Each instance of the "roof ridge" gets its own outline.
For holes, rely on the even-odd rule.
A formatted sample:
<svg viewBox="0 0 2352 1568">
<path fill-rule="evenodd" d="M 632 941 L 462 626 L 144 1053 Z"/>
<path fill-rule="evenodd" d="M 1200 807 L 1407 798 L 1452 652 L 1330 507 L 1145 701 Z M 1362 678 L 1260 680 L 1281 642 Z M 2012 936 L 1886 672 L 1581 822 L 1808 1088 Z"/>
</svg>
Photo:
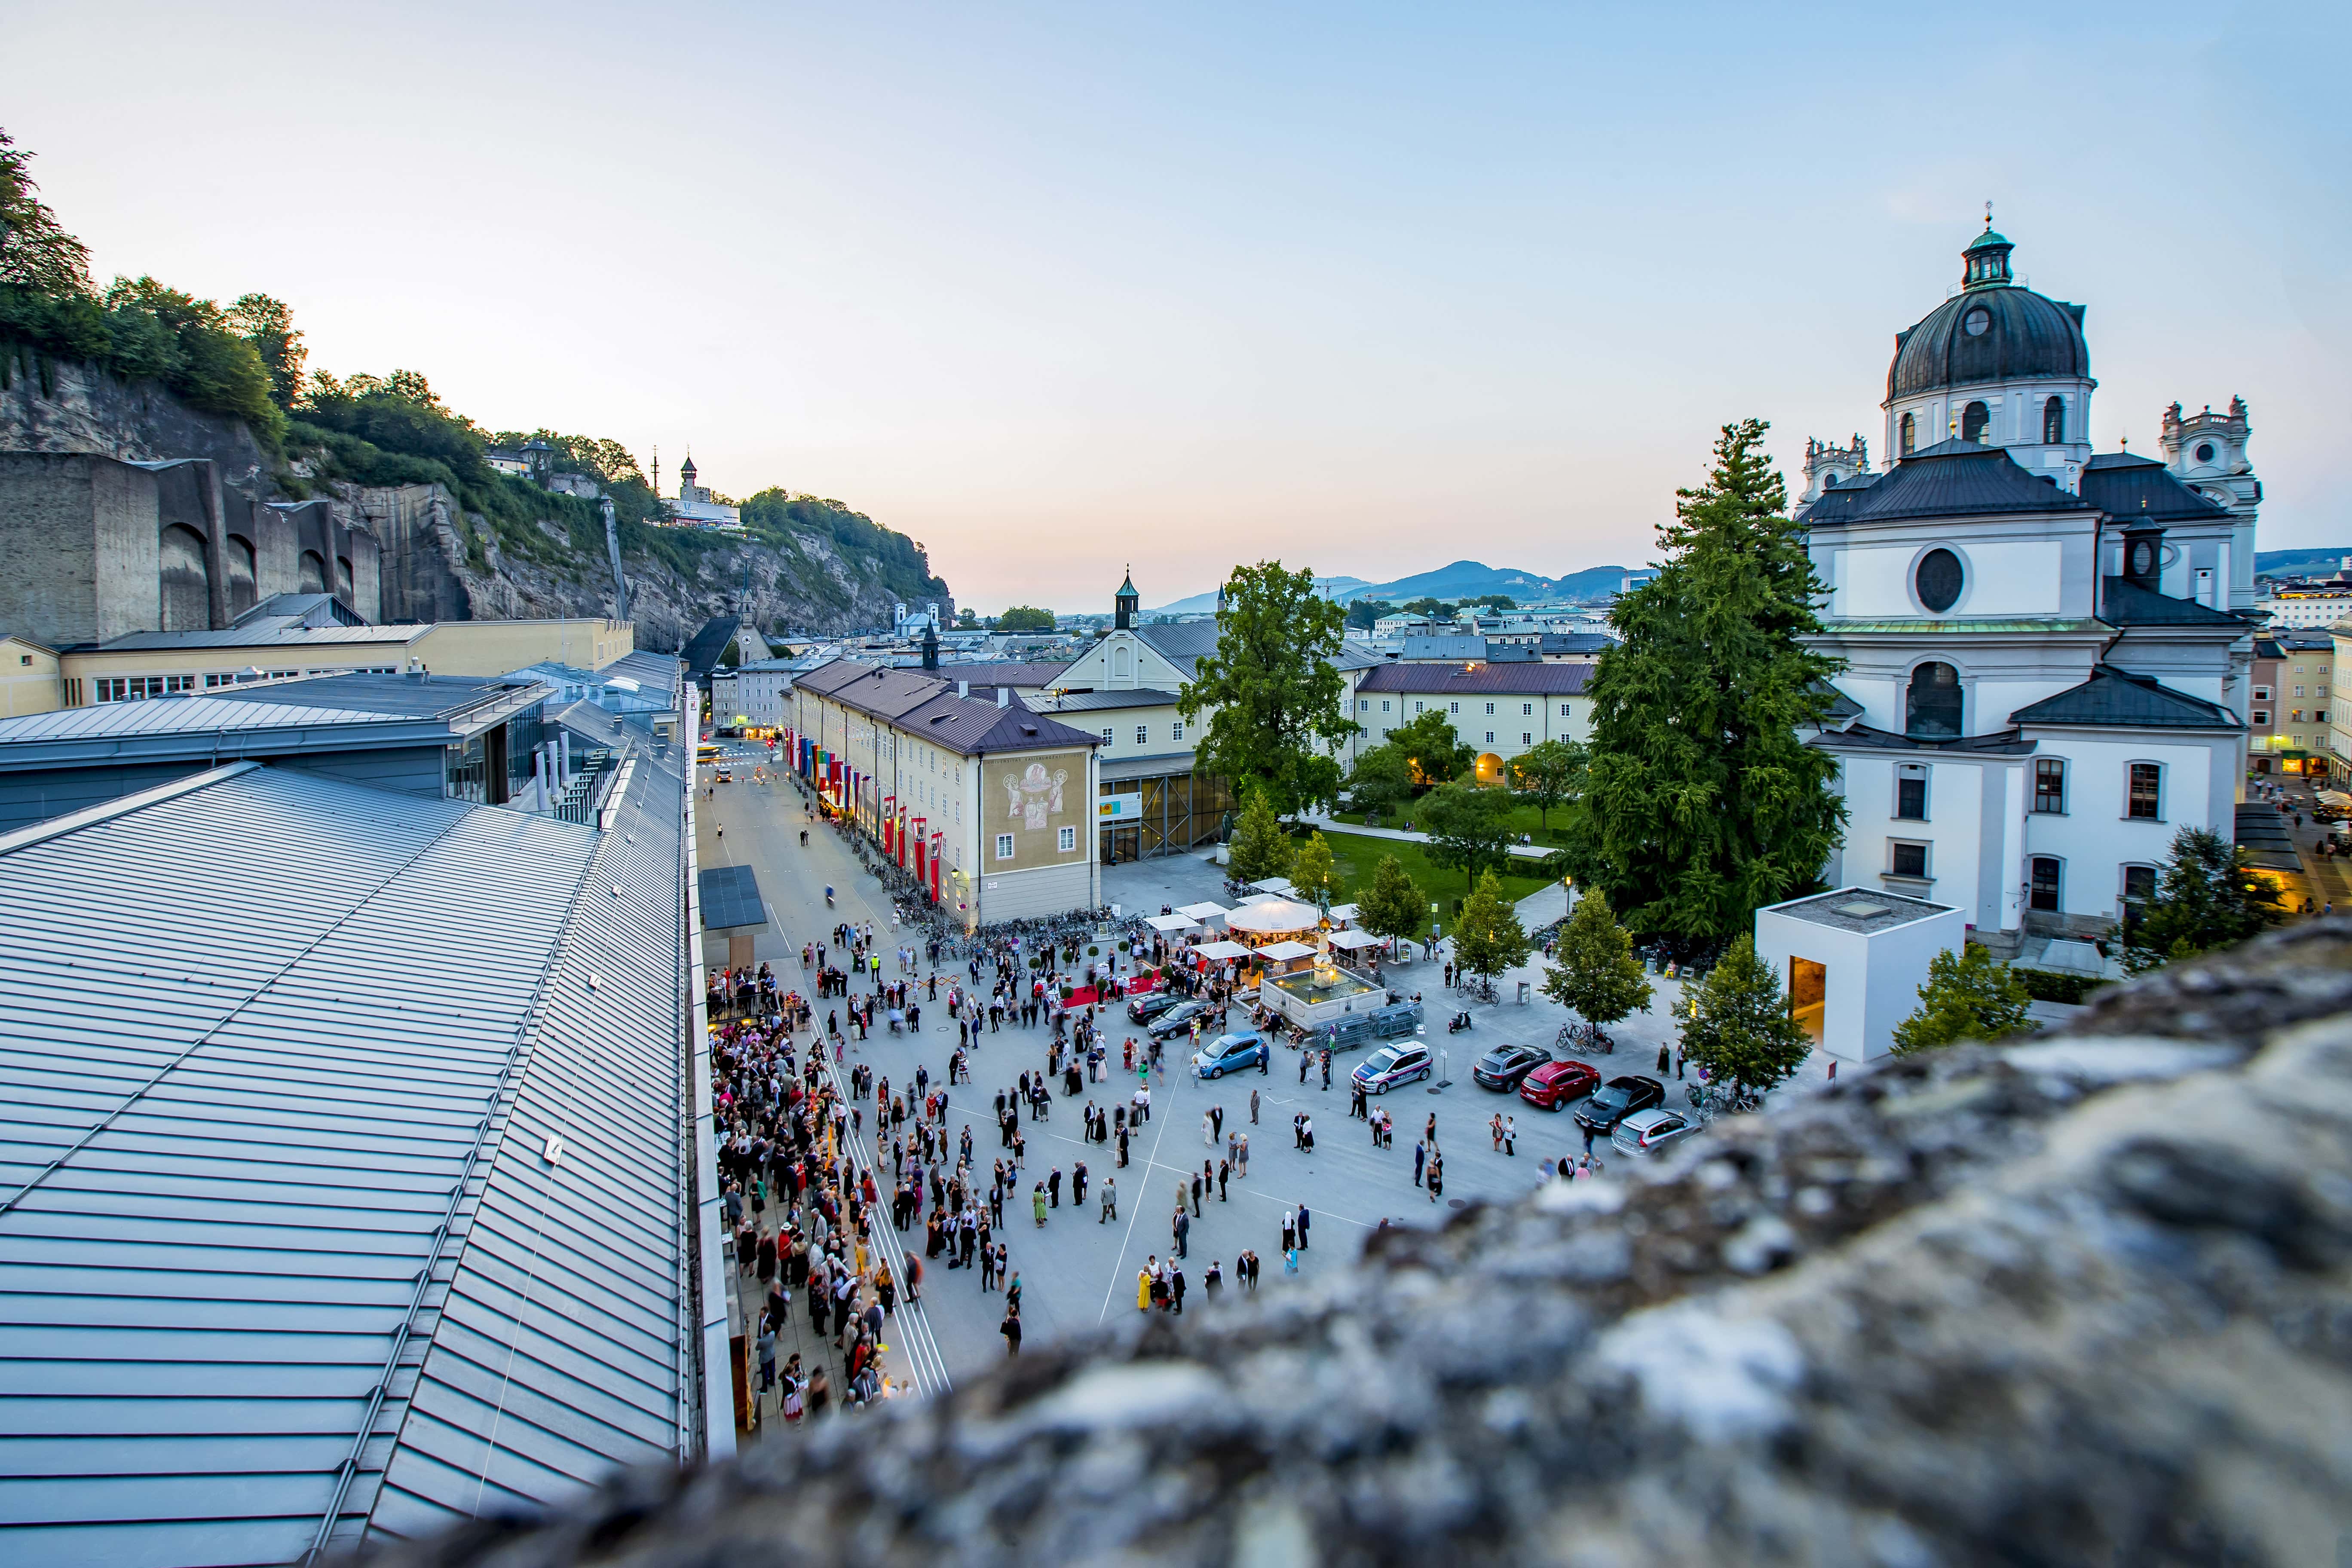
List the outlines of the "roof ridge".
<svg viewBox="0 0 2352 1568">
<path fill-rule="evenodd" d="M 38 822 L 0 835 L 0 857 L 232 779 L 262 766 L 258 762 L 245 760 L 215 767 L 191 775 Z"/>
</svg>

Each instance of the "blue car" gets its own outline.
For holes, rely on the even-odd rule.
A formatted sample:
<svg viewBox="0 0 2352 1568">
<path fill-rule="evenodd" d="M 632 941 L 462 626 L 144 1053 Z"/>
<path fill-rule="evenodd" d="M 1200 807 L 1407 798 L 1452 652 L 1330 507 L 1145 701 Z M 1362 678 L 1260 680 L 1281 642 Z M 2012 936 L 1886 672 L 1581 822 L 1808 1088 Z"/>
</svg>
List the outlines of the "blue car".
<svg viewBox="0 0 2352 1568">
<path fill-rule="evenodd" d="M 1255 1034 L 1224 1034 L 1207 1043 L 1191 1059 L 1195 1077 L 1204 1079 L 1215 1079 L 1227 1073 L 1265 1067 L 1270 1057 L 1263 1038 Z"/>
</svg>

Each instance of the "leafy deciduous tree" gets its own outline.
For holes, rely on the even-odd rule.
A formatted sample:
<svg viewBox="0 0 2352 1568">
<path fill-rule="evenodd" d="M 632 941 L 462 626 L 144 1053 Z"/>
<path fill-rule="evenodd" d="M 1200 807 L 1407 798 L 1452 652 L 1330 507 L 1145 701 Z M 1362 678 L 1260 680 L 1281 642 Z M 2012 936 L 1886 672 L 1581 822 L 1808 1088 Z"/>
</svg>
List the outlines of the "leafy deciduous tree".
<svg viewBox="0 0 2352 1568">
<path fill-rule="evenodd" d="M 1026 605 L 1015 605 L 1008 608 L 993 622 L 996 629 L 1005 632 L 1050 632 L 1055 629 L 1055 618 L 1050 610 Z"/>
<path fill-rule="evenodd" d="M 1541 988 L 1545 995 L 1601 1029 L 1648 1006 L 1654 993 L 1641 961 L 1633 954 L 1630 936 L 1615 918 L 1604 894 L 1596 889 L 1583 894 L 1561 933 L 1552 965 L 1548 968 Z"/>
<path fill-rule="evenodd" d="M 1317 831 L 1296 848 L 1287 876 L 1300 900 L 1326 909 L 1339 885 L 1331 847 L 1322 833 Z"/>
<path fill-rule="evenodd" d="M 1229 869 L 1235 879 L 1249 882 L 1286 875 L 1295 853 L 1293 842 L 1284 832 L 1265 790 L 1252 790 L 1246 794 L 1229 847 Z"/>
<path fill-rule="evenodd" d="M 302 389 L 307 354 L 300 331 L 293 326 L 291 308 L 274 298 L 259 293 L 249 293 L 240 297 L 226 313 L 228 327 L 254 346 L 268 376 L 273 399 L 280 408 L 290 408 Z"/>
<path fill-rule="evenodd" d="M 2156 894 L 2144 910 L 2129 912 L 2125 930 L 2125 968 L 2135 973 L 2241 942 L 2277 923 L 2283 918 L 2278 891 L 2248 860 L 2245 852 L 2210 829 L 2180 829 L 2158 874 Z"/>
<path fill-rule="evenodd" d="M 1395 746 L 1409 760 L 1418 782 L 1425 785 L 1450 782 L 1465 774 L 1475 766 L 1477 748 L 1463 742 L 1442 705 L 1390 730 L 1385 744 Z"/>
<path fill-rule="evenodd" d="M 1362 752 L 1343 783 L 1352 808 L 1369 814 L 1383 814 L 1410 801 L 1414 795 L 1414 784 L 1411 765 L 1403 752 L 1391 742 Z"/>
<path fill-rule="evenodd" d="M 1415 809 L 1415 822 L 1431 838 L 1427 853 L 1437 864 L 1463 868 L 1466 879 L 1475 879 L 1482 865 L 1500 865 L 1505 861 L 1511 838 L 1510 816 L 1512 803 L 1507 791 L 1452 783 L 1429 793 Z"/>
<path fill-rule="evenodd" d="M 31 153 L 16 150 L 14 140 L 0 130 L 0 284 L 43 295 L 85 298 L 93 292 L 86 246 L 59 225 L 52 210 L 35 195 L 38 188 L 28 174 Z"/>
<path fill-rule="evenodd" d="M 1358 925 L 1376 936 L 1402 940 L 1412 939 L 1423 929 L 1426 901 L 1423 892 L 1394 856 L 1383 855 L 1376 867 L 1370 884 L 1357 892 Z"/>
<path fill-rule="evenodd" d="M 1980 943 L 1964 943 L 1961 952 L 1940 952 L 1930 961 L 1928 979 L 1916 989 L 1921 1005 L 1894 1029 L 1894 1050 L 1898 1056 L 1942 1047 L 1965 1038 L 1997 1040 L 2023 1027 L 2031 1001 L 2023 983 Z"/>
<path fill-rule="evenodd" d="M 1344 636 L 1342 608 L 1316 591 L 1312 569 L 1286 573 L 1278 561 L 1235 568 L 1227 582 L 1216 650 L 1198 660 L 1193 679 L 1180 694 L 1179 709 L 1189 722 L 1212 710 L 1195 752 L 1199 768 L 1232 781 L 1235 788 L 1267 792 L 1276 809 L 1286 815 L 1336 797 L 1341 774 L 1332 749 L 1359 728 L 1340 711 L 1346 683 L 1333 661 Z"/>
<path fill-rule="evenodd" d="M 1714 1079 L 1757 1091 L 1766 1090 L 1790 1077 L 1812 1049 L 1810 1037 L 1790 1013 L 1777 975 L 1758 956 L 1752 936 L 1742 935 L 1691 993 L 1691 1011 L 1680 1032 L 1683 1049 L 1688 1059 L 1706 1068 Z"/>
<path fill-rule="evenodd" d="M 1508 763 L 1507 771 L 1514 792 L 1538 808 L 1540 826 L 1548 826 L 1548 812 L 1575 798 L 1590 757 L 1585 746 L 1574 741 L 1552 739 L 1538 743 Z"/>
<path fill-rule="evenodd" d="M 1531 945 L 1510 901 L 1504 897 L 1498 879 L 1491 870 L 1482 875 L 1465 903 L 1453 931 L 1454 959 L 1459 967 L 1485 980 L 1527 961 Z"/>
<path fill-rule="evenodd" d="M 1799 733 L 1825 714 L 1835 661 L 1801 647 L 1799 637 L 1820 628 L 1813 606 L 1822 589 L 1807 553 L 1803 529 L 1785 517 L 1786 488 L 1761 448 L 1766 425 L 1751 419 L 1723 427 L 1707 485 L 1677 492 L 1677 521 L 1660 531 L 1666 559 L 1654 579 L 1618 600 L 1613 617 L 1622 641 L 1601 653 L 1592 678 L 1593 709 L 1586 785 L 1566 816 L 1579 883 L 1606 890 L 1633 931 L 1703 947 L 1747 931 L 1753 910 L 1811 888 L 1842 832 L 1843 805 L 1831 789 L 1836 761 Z"/>
</svg>

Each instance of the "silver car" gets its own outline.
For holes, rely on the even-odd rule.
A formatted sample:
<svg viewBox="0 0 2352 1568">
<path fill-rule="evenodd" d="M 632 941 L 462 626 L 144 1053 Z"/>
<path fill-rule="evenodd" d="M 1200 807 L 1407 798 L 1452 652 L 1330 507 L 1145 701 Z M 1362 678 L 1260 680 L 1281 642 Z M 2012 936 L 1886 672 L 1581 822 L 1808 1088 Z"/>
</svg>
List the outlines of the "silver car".
<svg viewBox="0 0 2352 1568">
<path fill-rule="evenodd" d="M 1629 1156 L 1648 1155 L 1667 1150 L 1700 1130 L 1698 1124 L 1679 1112 L 1659 1108 L 1633 1112 L 1621 1121 L 1612 1133 L 1612 1143 L 1618 1152 Z"/>
</svg>

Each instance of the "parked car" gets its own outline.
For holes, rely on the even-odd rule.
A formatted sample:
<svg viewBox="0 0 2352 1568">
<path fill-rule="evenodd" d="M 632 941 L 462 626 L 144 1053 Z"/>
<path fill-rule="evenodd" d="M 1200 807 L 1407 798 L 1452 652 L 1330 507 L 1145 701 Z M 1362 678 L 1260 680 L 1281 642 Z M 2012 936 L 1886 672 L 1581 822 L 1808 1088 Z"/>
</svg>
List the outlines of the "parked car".
<svg viewBox="0 0 2352 1568">
<path fill-rule="evenodd" d="M 1616 1078 L 1594 1093 L 1576 1113 L 1577 1123 L 1597 1133 L 1609 1133 L 1628 1114 L 1660 1105 L 1664 1098 L 1664 1087 L 1657 1079 L 1630 1075 Z"/>
<path fill-rule="evenodd" d="M 1214 1079 L 1226 1074 L 1268 1065 L 1269 1052 L 1264 1038 L 1254 1033 L 1221 1035 L 1202 1047 L 1191 1059 L 1195 1077 L 1205 1079 Z"/>
<path fill-rule="evenodd" d="M 1680 1112 L 1660 1109 L 1633 1111 L 1621 1119 L 1612 1135 L 1612 1147 L 1626 1155 L 1645 1155 L 1666 1150 L 1700 1130 L 1698 1124 Z"/>
<path fill-rule="evenodd" d="M 1391 1088 L 1431 1078 L 1433 1070 L 1432 1058 L 1425 1045 L 1405 1042 L 1382 1047 L 1357 1065 L 1352 1073 L 1353 1080 L 1370 1093 L 1385 1094 Z"/>
<path fill-rule="evenodd" d="M 1206 1003 L 1188 999 L 1166 1010 L 1147 1026 L 1146 1033 L 1153 1038 L 1164 1039 L 1185 1032 L 1193 1020 L 1211 1012 Z"/>
<path fill-rule="evenodd" d="M 1518 1088 L 1519 1097 L 1528 1104 L 1556 1112 L 1595 1090 L 1601 1081 L 1596 1069 L 1581 1061 L 1553 1061 L 1536 1066 L 1521 1079 Z"/>
<path fill-rule="evenodd" d="M 1474 1081 L 1487 1089 L 1506 1092 L 1515 1089 L 1530 1070 L 1550 1059 L 1549 1052 L 1542 1047 L 1530 1045 L 1504 1045 L 1487 1052 L 1474 1066 L 1472 1075 Z"/>
<path fill-rule="evenodd" d="M 1127 1012 L 1131 1022 L 1139 1026 L 1149 1024 L 1188 999 L 1174 992 L 1163 991 L 1137 996 L 1128 1004 Z"/>
</svg>

